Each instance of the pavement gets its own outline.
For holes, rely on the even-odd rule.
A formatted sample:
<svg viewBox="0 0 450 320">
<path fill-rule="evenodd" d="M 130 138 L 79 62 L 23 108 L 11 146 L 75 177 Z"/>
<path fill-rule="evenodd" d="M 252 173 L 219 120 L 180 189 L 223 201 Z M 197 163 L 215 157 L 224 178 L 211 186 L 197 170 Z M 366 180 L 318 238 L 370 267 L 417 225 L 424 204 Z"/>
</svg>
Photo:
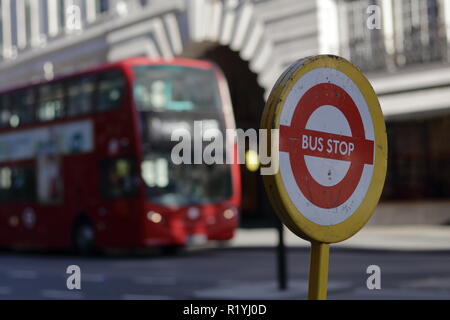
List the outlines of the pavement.
<svg viewBox="0 0 450 320">
<path fill-rule="evenodd" d="M 441 251 L 450 250 L 450 226 L 432 225 L 406 225 L 400 226 L 367 226 L 348 240 L 333 245 L 333 247 L 339 247 L 357 249 L 365 249 L 403 251 Z M 235 237 L 228 245 L 235 248 L 244 247 L 272 247 L 277 245 L 278 241 L 278 237 L 277 230 L 268 228 L 258 229 L 246 229 L 240 228 L 237 232 Z M 309 247 L 309 242 L 303 240 L 298 237 L 287 229 L 285 229 L 285 242 L 288 247 Z"/>
</svg>

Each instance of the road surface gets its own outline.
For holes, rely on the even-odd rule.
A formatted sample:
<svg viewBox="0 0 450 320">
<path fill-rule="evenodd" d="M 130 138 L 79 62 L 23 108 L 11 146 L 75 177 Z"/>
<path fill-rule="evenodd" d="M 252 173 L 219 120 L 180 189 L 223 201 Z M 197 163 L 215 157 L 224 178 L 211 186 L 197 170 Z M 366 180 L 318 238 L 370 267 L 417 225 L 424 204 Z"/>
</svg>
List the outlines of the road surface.
<svg viewBox="0 0 450 320">
<path fill-rule="evenodd" d="M 0 252 L 0 299 L 232 299 L 306 299 L 309 249 L 305 248 L 290 248 L 288 252 L 288 270 L 291 288 L 286 292 L 279 292 L 276 288 L 276 269 L 275 250 L 271 248 L 230 248 L 228 249 L 200 249 L 188 251 L 177 256 L 163 256 L 157 253 L 135 254 L 117 254 L 94 257 L 81 257 L 65 253 Z M 329 299 L 450 299 L 450 252 L 446 251 L 409 252 L 332 248 L 331 253 Z M 69 265 L 78 265 L 81 270 L 81 290 L 67 290 L 66 280 L 70 275 L 65 272 Z M 378 265 L 381 269 L 381 290 L 368 290 L 366 283 L 369 276 L 366 272 L 368 265 Z"/>
</svg>

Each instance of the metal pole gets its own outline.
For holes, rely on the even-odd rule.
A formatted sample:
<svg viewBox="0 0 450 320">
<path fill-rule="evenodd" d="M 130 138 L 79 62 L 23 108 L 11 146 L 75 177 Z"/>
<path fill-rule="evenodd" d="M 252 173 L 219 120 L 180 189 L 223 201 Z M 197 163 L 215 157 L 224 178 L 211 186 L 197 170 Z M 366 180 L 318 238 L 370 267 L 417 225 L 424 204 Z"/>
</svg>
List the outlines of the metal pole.
<svg viewBox="0 0 450 320">
<path fill-rule="evenodd" d="M 329 267 L 329 244 L 312 241 L 311 242 L 310 270 L 309 277 L 309 283 L 308 300 L 327 300 L 328 265 Z"/>
<path fill-rule="evenodd" d="M 279 220 L 277 224 L 278 234 L 277 259 L 277 265 L 278 281 L 279 289 L 282 290 L 286 290 L 287 288 L 287 276 L 286 253 L 286 249 L 284 241 L 284 229 L 283 225 Z"/>
</svg>

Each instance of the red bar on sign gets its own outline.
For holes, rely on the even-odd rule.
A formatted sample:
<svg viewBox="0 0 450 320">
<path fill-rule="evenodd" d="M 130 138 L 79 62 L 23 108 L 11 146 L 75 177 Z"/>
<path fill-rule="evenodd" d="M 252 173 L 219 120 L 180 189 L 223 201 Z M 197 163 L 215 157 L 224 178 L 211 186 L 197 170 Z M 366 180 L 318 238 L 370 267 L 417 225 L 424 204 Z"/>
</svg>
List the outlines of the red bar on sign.
<svg viewBox="0 0 450 320">
<path fill-rule="evenodd" d="M 295 154 L 312 156 L 337 160 L 350 161 L 356 163 L 373 164 L 374 141 L 358 137 L 353 137 L 323 132 L 314 130 L 302 129 L 293 129 L 290 127 L 280 126 L 280 151 L 283 151 Z"/>
</svg>

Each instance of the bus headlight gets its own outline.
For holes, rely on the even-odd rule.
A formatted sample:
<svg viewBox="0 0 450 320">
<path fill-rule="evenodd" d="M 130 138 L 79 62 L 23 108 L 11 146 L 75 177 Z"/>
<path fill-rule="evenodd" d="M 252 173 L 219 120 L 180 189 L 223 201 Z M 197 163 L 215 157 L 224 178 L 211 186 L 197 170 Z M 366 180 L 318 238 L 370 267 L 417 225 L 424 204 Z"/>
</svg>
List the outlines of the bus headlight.
<svg viewBox="0 0 450 320">
<path fill-rule="evenodd" d="M 19 218 L 16 216 L 11 216 L 9 219 L 9 223 L 11 227 L 17 227 L 19 224 Z"/>
<path fill-rule="evenodd" d="M 151 211 L 147 213 L 147 219 L 152 222 L 155 223 L 160 223 L 162 220 L 162 215 L 159 213 L 152 211 Z"/>
<path fill-rule="evenodd" d="M 226 209 L 223 213 L 223 215 L 225 219 L 229 220 L 235 217 L 235 212 L 231 209 Z"/>
</svg>

